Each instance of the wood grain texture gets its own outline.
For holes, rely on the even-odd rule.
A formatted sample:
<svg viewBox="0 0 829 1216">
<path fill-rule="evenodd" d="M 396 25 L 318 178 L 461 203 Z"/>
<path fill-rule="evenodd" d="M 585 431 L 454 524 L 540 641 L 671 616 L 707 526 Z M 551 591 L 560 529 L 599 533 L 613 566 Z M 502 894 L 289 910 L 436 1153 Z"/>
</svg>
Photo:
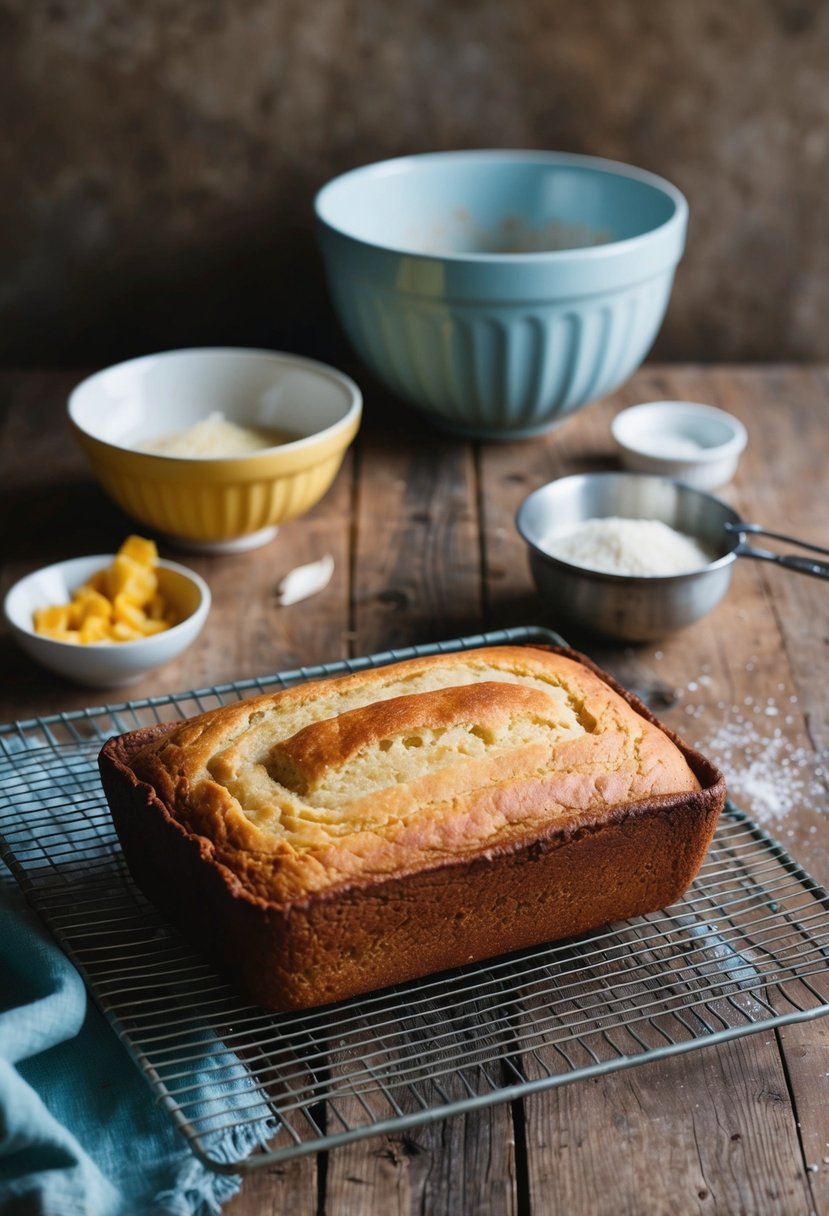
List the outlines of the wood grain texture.
<svg viewBox="0 0 829 1216">
<path fill-rule="evenodd" d="M 799 1154 L 796 1128 L 774 1035 L 758 1034 L 721 1046 L 585 1083 L 570 1085 L 538 1095 L 527 1104 L 527 1150 L 530 1178 L 530 1211 L 559 1216 L 578 1211 L 599 1216 L 672 1216 L 676 1214 L 751 1213 L 770 1215 L 810 1212 L 810 1197 Z"/>
<path fill-rule="evenodd" d="M 142 696 L 506 625 L 555 624 L 534 592 L 525 553 L 514 532 L 514 512 L 528 491 L 555 476 L 615 465 L 608 423 L 619 408 L 641 400 L 674 398 L 706 401 L 737 413 L 749 428 L 750 441 L 735 482 L 719 491 L 744 517 L 824 544 L 829 536 L 824 487 L 829 458 L 829 370 L 821 367 L 723 367 L 647 365 L 615 395 L 586 409 L 548 435 L 524 443 L 477 446 L 440 434 L 369 384 L 365 429 L 332 490 L 312 514 L 283 528 L 274 544 L 253 553 L 225 558 L 183 557 L 209 579 L 215 606 L 203 637 L 182 658 L 129 691 Z M 818 1019 L 539 1094 L 398 1135 L 372 1138 L 249 1176 L 226 1211 L 236 1216 L 289 1212 L 325 1216 L 486 1213 L 660 1216 L 674 1213 L 829 1216 L 829 1045 L 829 1021 Z M 655 644 L 621 648 L 570 637 L 641 696 L 672 728 L 722 761 L 739 798 L 820 882 L 829 883 L 829 838 L 825 770 L 829 740 L 829 590 L 824 582 L 741 559 L 724 602 L 695 626 Z M 107 502 L 63 430 L 63 399 L 76 374 L 0 374 L 1 590 L 26 571 L 69 554 L 111 550 L 133 525 Z M 0 635 L 0 715 L 3 720 L 80 707 L 107 697 L 57 681 L 19 653 L 5 632 Z M 289 609 L 276 608 L 274 588 L 288 568 L 326 553 L 335 556 L 336 576 L 324 593 Z M 764 753 L 790 760 L 788 788 L 778 775 L 740 787 L 740 778 Z"/>
<path fill-rule="evenodd" d="M 368 420 L 359 448 L 359 476 L 356 496 L 352 586 L 355 653 L 368 653 L 401 645 L 452 638 L 480 627 L 481 609 L 480 551 L 473 455 L 469 444 L 439 435 L 406 411 L 392 418 L 376 415 Z"/>
<path fill-rule="evenodd" d="M 242 1189 L 237 1196 L 225 1204 L 222 1209 L 224 1216 L 283 1216 L 287 1213 L 306 1214 L 312 1216 L 318 1209 L 318 1177 L 319 1163 L 315 1157 L 303 1157 L 275 1166 L 267 1167 L 251 1173 L 245 1180 Z"/>
</svg>

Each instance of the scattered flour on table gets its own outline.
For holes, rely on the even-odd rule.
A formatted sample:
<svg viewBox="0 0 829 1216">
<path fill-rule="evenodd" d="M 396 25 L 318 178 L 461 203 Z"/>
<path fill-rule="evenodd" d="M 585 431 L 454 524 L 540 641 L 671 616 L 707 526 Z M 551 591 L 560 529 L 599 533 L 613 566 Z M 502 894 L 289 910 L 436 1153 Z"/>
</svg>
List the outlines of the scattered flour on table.
<svg viewBox="0 0 829 1216">
<path fill-rule="evenodd" d="M 798 808 L 819 812 L 829 808 L 829 749 L 815 750 L 800 730 L 793 736 L 797 712 L 797 696 L 787 696 L 781 684 L 779 700 L 772 696 L 744 697 L 742 704 L 729 706 L 720 701 L 717 707 L 726 716 L 710 735 L 697 741 L 696 746 L 724 772 L 730 796 L 761 825 L 780 825 L 787 815 Z M 689 697 L 700 687 L 710 683 L 710 677 L 704 674 L 688 684 L 683 701 L 686 715 L 693 720 L 704 720 L 705 706 L 693 704 Z M 747 664 L 747 670 L 753 670 L 753 664 Z"/>
<path fill-rule="evenodd" d="M 542 547 L 551 556 L 577 566 L 599 572 L 643 577 L 666 576 L 686 573 L 706 567 L 716 556 L 705 549 L 693 538 L 670 527 L 660 520 L 611 517 L 587 519 L 576 525 L 555 530 L 545 537 Z"/>
</svg>

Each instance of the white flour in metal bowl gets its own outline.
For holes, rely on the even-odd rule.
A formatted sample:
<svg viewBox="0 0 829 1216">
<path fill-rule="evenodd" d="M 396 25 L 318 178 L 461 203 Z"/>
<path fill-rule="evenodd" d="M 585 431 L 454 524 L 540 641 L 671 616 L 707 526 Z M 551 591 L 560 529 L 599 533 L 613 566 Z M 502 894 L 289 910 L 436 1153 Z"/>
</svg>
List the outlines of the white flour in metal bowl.
<svg viewBox="0 0 829 1216">
<path fill-rule="evenodd" d="M 552 532 L 544 539 L 543 548 L 550 556 L 579 567 L 599 572 L 644 577 L 677 575 L 699 570 L 714 560 L 715 555 L 705 549 L 693 538 L 672 528 L 661 521 L 650 519 L 634 519 L 611 516 L 603 518 L 594 518 Z"/>
</svg>

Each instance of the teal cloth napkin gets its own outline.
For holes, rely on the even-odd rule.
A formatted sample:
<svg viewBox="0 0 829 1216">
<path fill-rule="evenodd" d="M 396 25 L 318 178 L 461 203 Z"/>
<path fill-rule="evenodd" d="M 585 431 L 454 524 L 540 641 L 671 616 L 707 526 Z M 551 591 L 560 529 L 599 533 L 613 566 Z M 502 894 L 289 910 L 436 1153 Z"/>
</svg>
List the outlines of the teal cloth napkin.
<svg viewBox="0 0 829 1216">
<path fill-rule="evenodd" d="M 5 1216 L 197 1216 L 216 1212 L 242 1185 L 238 1176 L 218 1175 L 201 1165 L 154 1096 L 146 1081 L 104 1017 L 89 999 L 79 974 L 5 877 L 0 873 L 0 1212 Z M 204 1063 L 212 1065 L 209 1075 L 194 1066 L 194 1082 L 211 1111 L 221 1097 L 229 1114 L 239 1102 L 239 1082 L 244 1066 L 212 1035 L 206 1031 L 200 1039 Z M 276 1133 L 276 1125 L 251 1080 L 245 1098 L 245 1126 L 218 1135 L 210 1146 L 210 1155 L 228 1163 L 238 1160 Z"/>
</svg>

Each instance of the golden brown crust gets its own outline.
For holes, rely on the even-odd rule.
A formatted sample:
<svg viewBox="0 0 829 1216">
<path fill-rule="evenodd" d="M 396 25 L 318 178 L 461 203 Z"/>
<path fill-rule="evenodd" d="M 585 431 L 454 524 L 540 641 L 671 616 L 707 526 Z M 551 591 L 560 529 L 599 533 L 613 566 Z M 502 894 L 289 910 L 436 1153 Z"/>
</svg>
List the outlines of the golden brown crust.
<svg viewBox="0 0 829 1216">
<path fill-rule="evenodd" d="M 531 647 L 500 647 L 414 660 L 229 706 L 180 724 L 157 726 L 109 741 L 101 754 L 101 774 L 128 861 L 141 887 L 196 939 L 233 970 L 256 999 L 277 1007 L 304 1007 L 660 907 L 677 898 L 691 881 L 704 855 L 725 795 L 721 774 L 663 730 L 645 709 L 579 655 Z"/>
</svg>

